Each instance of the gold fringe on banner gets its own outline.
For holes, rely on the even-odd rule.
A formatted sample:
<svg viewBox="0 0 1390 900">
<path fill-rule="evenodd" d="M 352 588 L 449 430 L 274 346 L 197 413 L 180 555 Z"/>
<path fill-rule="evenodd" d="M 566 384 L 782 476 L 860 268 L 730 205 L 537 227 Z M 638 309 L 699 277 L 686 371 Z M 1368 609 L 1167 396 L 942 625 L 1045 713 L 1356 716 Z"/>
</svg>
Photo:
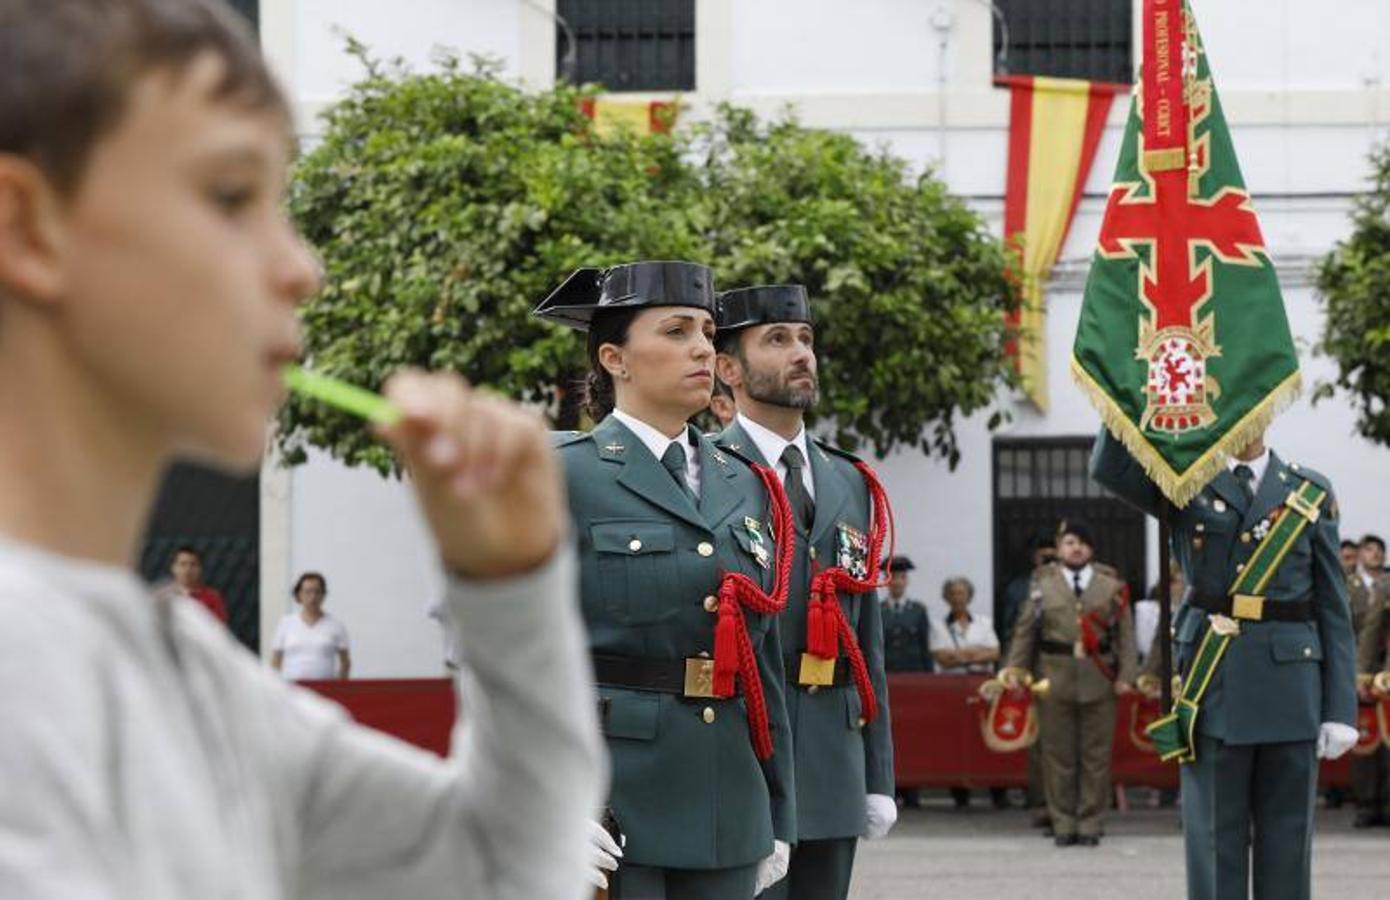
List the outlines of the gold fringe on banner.
<svg viewBox="0 0 1390 900">
<path fill-rule="evenodd" d="M 1070 366 L 1073 378 L 1100 413 L 1104 425 L 1127 449 L 1159 489 L 1177 508 L 1182 509 L 1225 467 L 1228 458 L 1266 430 L 1277 415 L 1289 407 L 1300 395 L 1302 388 L 1301 371 L 1296 370 L 1274 389 L 1203 454 L 1185 473 L 1178 474 L 1159 453 L 1148 438 L 1073 356 Z"/>
</svg>

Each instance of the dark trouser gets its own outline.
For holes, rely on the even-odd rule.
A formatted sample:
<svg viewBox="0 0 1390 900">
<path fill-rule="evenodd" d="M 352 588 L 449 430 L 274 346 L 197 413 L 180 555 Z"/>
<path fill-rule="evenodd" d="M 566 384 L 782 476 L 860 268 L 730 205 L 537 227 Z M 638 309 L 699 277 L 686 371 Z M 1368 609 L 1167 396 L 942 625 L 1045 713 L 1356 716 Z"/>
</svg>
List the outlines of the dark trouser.
<svg viewBox="0 0 1390 900">
<path fill-rule="evenodd" d="M 796 845 L 792 851 L 788 875 L 759 896 L 759 900 L 843 900 L 847 897 L 857 844 L 857 838 L 803 841 Z"/>
<path fill-rule="evenodd" d="M 704 870 L 668 869 L 633 866 L 624 866 L 621 871 L 621 884 L 616 900 L 752 900 L 756 883 L 757 864 L 737 868 Z"/>
<path fill-rule="evenodd" d="M 1364 756 L 1352 756 L 1350 768 L 1353 795 L 1359 813 L 1381 816 L 1390 811 L 1390 784 L 1386 784 L 1390 776 L 1390 751 L 1382 744 L 1374 753 Z"/>
<path fill-rule="evenodd" d="M 1041 739 L 1047 801 L 1053 829 L 1057 835 L 1077 835 L 1099 838 L 1102 828 L 1102 818 L 1112 799 L 1110 773 L 1116 706 L 1113 697 L 1093 703 L 1081 704 L 1052 700 L 1041 703 Z"/>
<path fill-rule="evenodd" d="M 1040 743 L 1036 742 L 1028 748 L 1027 770 L 1028 774 L 1028 785 L 1026 791 L 1026 807 L 1030 809 L 1039 809 L 1046 810 L 1046 802 L 1042 761 L 1042 752 Z"/>
<path fill-rule="evenodd" d="M 1257 900 L 1308 900 L 1311 892 L 1311 848 L 1318 769 L 1314 741 L 1256 745 L 1228 745 L 1219 740 L 1199 734 L 1195 762 L 1181 766 L 1181 792 L 1189 900 L 1240 900 L 1252 896 Z M 1253 895 L 1249 892 L 1253 869 Z"/>
</svg>

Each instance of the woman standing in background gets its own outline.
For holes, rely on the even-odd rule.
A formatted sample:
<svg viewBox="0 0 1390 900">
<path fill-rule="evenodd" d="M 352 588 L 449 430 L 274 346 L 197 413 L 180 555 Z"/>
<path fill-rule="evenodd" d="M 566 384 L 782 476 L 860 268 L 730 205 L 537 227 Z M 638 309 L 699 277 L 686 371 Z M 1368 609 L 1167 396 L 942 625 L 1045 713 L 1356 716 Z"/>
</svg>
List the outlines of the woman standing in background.
<svg viewBox="0 0 1390 900">
<path fill-rule="evenodd" d="M 298 578 L 292 593 L 300 608 L 297 612 L 290 612 L 279 623 L 272 644 L 271 666 L 290 681 L 348 679 L 351 665 L 349 636 L 344 624 L 324 611 L 327 592 L 326 579 L 319 572 L 306 572 Z"/>
</svg>

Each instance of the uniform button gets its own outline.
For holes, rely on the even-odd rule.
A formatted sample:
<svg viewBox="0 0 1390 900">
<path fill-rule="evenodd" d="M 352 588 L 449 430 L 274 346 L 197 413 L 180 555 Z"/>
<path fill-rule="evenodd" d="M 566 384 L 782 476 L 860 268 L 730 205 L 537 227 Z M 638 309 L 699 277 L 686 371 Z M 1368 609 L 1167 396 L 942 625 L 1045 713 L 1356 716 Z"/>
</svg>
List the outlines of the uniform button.
<svg viewBox="0 0 1390 900">
<path fill-rule="evenodd" d="M 719 609 L 719 601 L 717 597 L 713 595 L 709 595 L 704 598 L 703 605 L 706 612 L 713 613 Z"/>
<path fill-rule="evenodd" d="M 1252 539 L 1252 536 L 1250 532 L 1244 532 L 1240 535 L 1240 539 L 1242 543 L 1250 543 Z"/>
<path fill-rule="evenodd" d="M 820 689 L 819 685 L 812 684 L 807 689 L 807 693 L 813 695 L 818 693 Z"/>
<path fill-rule="evenodd" d="M 867 724 L 865 718 L 861 717 L 857 719 L 857 727 L 861 729 Z"/>
<path fill-rule="evenodd" d="M 1302 654 L 1306 657 L 1310 657 L 1312 652 L 1310 647 L 1305 647 Z"/>
<path fill-rule="evenodd" d="M 696 548 L 699 555 L 703 557 L 707 558 L 713 555 L 714 551 L 713 545 L 708 542 L 701 542 Z"/>
<path fill-rule="evenodd" d="M 634 553 L 639 552 L 642 548 L 643 545 L 641 540 L 634 538 L 629 542 L 629 550 Z"/>
<path fill-rule="evenodd" d="M 809 550 L 809 557 L 813 560 L 817 558 L 817 552 L 816 548 L 812 547 Z"/>
<path fill-rule="evenodd" d="M 1195 530 L 1198 532 L 1205 532 L 1205 524 L 1200 522 L 1195 525 Z"/>
<path fill-rule="evenodd" d="M 715 720 L 715 711 L 710 707 L 705 707 L 701 714 L 702 720 L 707 724 L 712 724 Z"/>
</svg>

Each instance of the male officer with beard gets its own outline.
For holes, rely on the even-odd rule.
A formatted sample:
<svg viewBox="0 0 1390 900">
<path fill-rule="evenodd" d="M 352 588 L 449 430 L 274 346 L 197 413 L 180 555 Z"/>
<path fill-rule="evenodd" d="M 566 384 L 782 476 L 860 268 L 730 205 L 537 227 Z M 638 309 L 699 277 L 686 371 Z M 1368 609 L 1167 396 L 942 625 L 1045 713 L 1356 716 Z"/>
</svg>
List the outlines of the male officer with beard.
<svg viewBox="0 0 1390 900">
<path fill-rule="evenodd" d="M 808 437 L 802 417 L 819 399 L 812 315 L 804 287 L 780 284 L 729 291 L 719 295 L 716 374 L 735 394 L 736 420 L 719 435 L 718 444 L 774 470 L 784 482 L 797 526 L 796 554 L 786 612 L 778 619 L 786 661 L 788 715 L 792 723 L 797 779 L 798 844 L 793 850 L 788 876 L 763 895 L 778 900 L 844 900 L 848 891 L 858 837 L 882 838 L 896 820 L 891 738 L 883 660 L 883 635 L 876 591 L 880 560 L 872 557 L 886 524 L 872 513 L 878 501 L 886 511 L 886 500 L 874 476 L 855 457 Z"/>
</svg>

